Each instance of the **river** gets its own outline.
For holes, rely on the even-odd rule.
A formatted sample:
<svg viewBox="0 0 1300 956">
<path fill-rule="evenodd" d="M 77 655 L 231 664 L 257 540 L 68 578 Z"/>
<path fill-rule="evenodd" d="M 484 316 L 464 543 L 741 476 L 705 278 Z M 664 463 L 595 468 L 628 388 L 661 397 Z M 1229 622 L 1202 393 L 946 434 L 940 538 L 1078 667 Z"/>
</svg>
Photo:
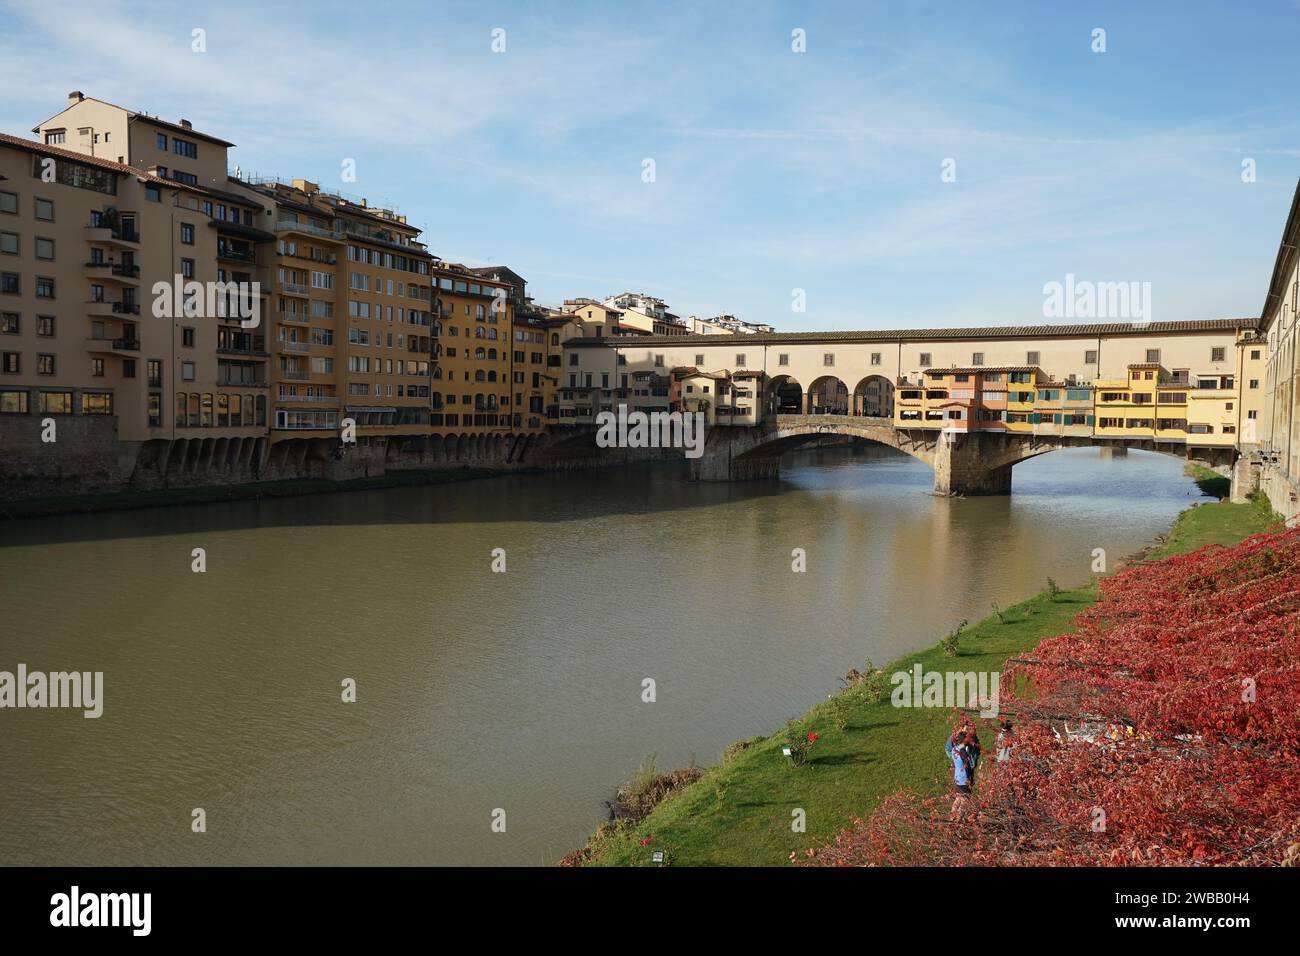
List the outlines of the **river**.
<svg viewBox="0 0 1300 956">
<path fill-rule="evenodd" d="M 1093 448 L 1057 452 L 1017 465 L 1012 496 L 962 500 L 932 498 L 929 468 L 892 450 L 873 446 L 806 451 L 787 456 L 779 483 L 689 484 L 671 466 L 497 478 L 431 486 L 0 523 L 0 670 L 103 671 L 104 716 L 86 720 L 78 710 L 0 710 L 0 864 L 90 865 L 293 864 L 547 864 L 579 845 L 606 813 L 603 800 L 652 753 L 661 768 L 716 761 L 727 743 L 776 729 L 837 688 L 839 676 L 868 657 L 878 664 L 934 642 L 963 618 L 973 621 L 1042 589 L 1049 575 L 1065 586 L 1087 580 L 1096 547 L 1112 562 L 1148 544 L 1200 493 L 1176 460 L 1146 452 L 1105 460 Z M 807 573 L 790 570 L 795 548 L 806 551 Z M 207 832 L 192 832 L 193 809 L 203 809 Z M 206 552 L 206 572 L 191 571 L 195 548 Z M 505 549 L 505 573 L 493 572 L 493 549 Z M 347 678 L 356 681 L 356 703 L 340 699 Z M 642 701 L 644 679 L 654 680 L 655 702 Z M 490 827 L 497 809 L 505 811 L 505 833 Z"/>
</svg>

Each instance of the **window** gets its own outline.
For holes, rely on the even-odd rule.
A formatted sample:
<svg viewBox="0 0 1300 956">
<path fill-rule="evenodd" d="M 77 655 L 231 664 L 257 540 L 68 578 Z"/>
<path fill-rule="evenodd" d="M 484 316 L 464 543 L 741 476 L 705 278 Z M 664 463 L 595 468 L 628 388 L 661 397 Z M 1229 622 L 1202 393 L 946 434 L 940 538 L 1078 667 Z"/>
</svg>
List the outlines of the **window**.
<svg viewBox="0 0 1300 956">
<path fill-rule="evenodd" d="M 173 152 L 178 155 L 193 159 L 197 159 L 198 150 L 196 143 L 177 138 L 173 138 Z"/>
<path fill-rule="evenodd" d="M 1096 364 L 1098 360 L 1098 354 L 1097 350 L 1085 350 L 1085 364 Z"/>
<path fill-rule="evenodd" d="M 184 361 L 182 364 L 182 380 L 187 381 L 195 381 L 195 363 L 191 361 Z"/>
<path fill-rule="evenodd" d="M 1036 366 L 1040 365 L 1040 351 L 1028 351 L 1027 354 L 1026 364 L 1032 366 Z"/>
<path fill-rule="evenodd" d="M 735 367 L 742 370 L 746 364 L 746 356 L 744 353 L 736 354 Z"/>
<path fill-rule="evenodd" d="M 20 276 L 16 273 L 8 273 L 0 272 L 0 293 L 13 294 L 20 294 Z"/>
<path fill-rule="evenodd" d="M 55 258 L 55 245 L 53 239 L 37 237 L 35 245 L 35 253 L 37 259 L 52 260 Z"/>
<path fill-rule="evenodd" d="M 37 198 L 35 201 L 35 218 L 39 220 L 50 221 L 54 221 L 54 201 Z"/>
<path fill-rule="evenodd" d="M 1225 347 L 1212 347 L 1211 362 L 1221 362 L 1225 360 Z"/>
<path fill-rule="evenodd" d="M 36 298 L 55 298 L 55 290 L 54 279 L 46 277 L 38 277 L 36 281 Z"/>
<path fill-rule="evenodd" d="M 20 238 L 17 233 L 5 232 L 0 232 L 0 253 L 15 255 L 20 254 Z"/>
<path fill-rule="evenodd" d="M 830 367 L 834 366 L 834 353 L 823 353 L 823 363 L 824 367 Z"/>
<path fill-rule="evenodd" d="M 57 391 L 41 391 L 40 396 L 40 412 L 44 413 L 72 415 L 73 410 L 73 395 L 71 391 L 59 390 Z"/>
<path fill-rule="evenodd" d="M 1259 379 L 1250 379 L 1248 387 L 1251 389 L 1259 389 Z"/>
<path fill-rule="evenodd" d="M 10 374 L 19 374 L 21 370 L 21 357 L 20 353 L 14 352 L 4 352 L 0 354 L 0 371 Z"/>
<path fill-rule="evenodd" d="M 66 139 L 66 130 L 58 130 L 47 132 L 44 140 L 47 145 L 59 145 L 65 143 Z"/>
<path fill-rule="evenodd" d="M 980 352 L 976 352 L 972 354 L 972 366 L 982 366 L 984 363 L 984 353 Z"/>
<path fill-rule="evenodd" d="M 52 354 L 42 353 L 37 355 L 37 373 L 43 375 L 51 375 L 55 374 L 56 368 L 55 356 Z"/>
<path fill-rule="evenodd" d="M 705 358 L 703 354 L 695 354 L 695 365 L 703 367 L 704 363 L 704 358 Z"/>
<path fill-rule="evenodd" d="M 928 368 L 932 366 L 932 354 L 928 352 L 922 352 L 919 356 L 919 365 L 923 368 Z"/>
<path fill-rule="evenodd" d="M 187 245 L 193 245 L 195 240 L 195 233 L 193 224 L 187 223 L 180 223 L 180 242 Z"/>
<path fill-rule="evenodd" d="M 47 315 L 37 316 L 36 335 L 43 337 L 53 337 L 55 334 L 55 317 Z"/>
<path fill-rule="evenodd" d="M 182 345 L 186 347 L 193 347 L 195 343 L 195 329 L 192 327 L 182 327 Z"/>
<path fill-rule="evenodd" d="M 156 133 L 156 144 L 158 149 L 164 151 L 168 150 L 168 139 L 166 135 L 162 133 Z"/>
<path fill-rule="evenodd" d="M 157 202 L 161 202 L 161 195 L 160 188 L 155 184 L 150 183 L 145 185 L 145 196 L 148 201 Z"/>
<path fill-rule="evenodd" d="M 95 377 L 103 377 L 104 373 L 104 360 L 101 358 L 92 358 L 91 363 L 91 374 Z"/>
<path fill-rule="evenodd" d="M 870 354 L 870 365 L 875 366 L 880 366 L 882 362 L 882 354 L 878 352 L 874 352 Z"/>
<path fill-rule="evenodd" d="M 1250 356 L 1252 360 L 1259 360 L 1261 356 L 1261 350 L 1255 349 L 1251 351 Z"/>
<path fill-rule="evenodd" d="M 83 392 L 81 396 L 82 408 L 82 415 L 109 415 L 113 414 L 111 393 L 99 393 Z"/>
<path fill-rule="evenodd" d="M 18 334 L 20 331 L 20 314 L 11 312 L 0 313 L 0 333 L 7 334 Z"/>
<path fill-rule="evenodd" d="M 661 354 L 656 354 L 654 357 L 654 367 L 662 367 L 664 363 L 664 356 Z"/>
<path fill-rule="evenodd" d="M 1145 361 L 1149 364 L 1156 364 L 1160 363 L 1160 349 L 1148 349 L 1146 352 L 1146 357 Z"/>
<path fill-rule="evenodd" d="M 14 214 L 18 212 L 18 198 L 16 193 L 4 191 L 0 191 L 0 212 Z"/>
<path fill-rule="evenodd" d="M 0 394 L 0 414 L 27 414 L 29 409 L 28 400 L 28 392 L 24 390 L 2 390 Z"/>
<path fill-rule="evenodd" d="M 162 360 L 152 359 L 147 360 L 147 383 L 149 387 L 157 388 L 162 386 Z"/>
<path fill-rule="evenodd" d="M 195 273 L 195 260 L 190 258 L 183 258 L 180 260 L 181 268 L 181 274 L 183 278 L 192 279 Z"/>
</svg>

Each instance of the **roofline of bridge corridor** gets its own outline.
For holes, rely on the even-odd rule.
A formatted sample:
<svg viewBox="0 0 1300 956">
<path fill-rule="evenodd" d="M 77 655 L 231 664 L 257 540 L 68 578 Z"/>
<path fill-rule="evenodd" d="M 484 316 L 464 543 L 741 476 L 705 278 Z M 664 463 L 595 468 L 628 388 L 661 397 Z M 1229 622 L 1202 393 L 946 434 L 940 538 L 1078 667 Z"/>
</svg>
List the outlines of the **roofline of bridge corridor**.
<svg viewBox="0 0 1300 956">
<path fill-rule="evenodd" d="M 1227 331 L 1258 331 L 1261 321 L 1258 317 L 1140 323 L 1106 323 L 1096 324 L 1004 326 L 893 330 L 758 333 L 725 335 L 615 336 L 570 338 L 563 343 L 565 347 L 591 348 L 606 347 L 634 347 L 646 345 L 721 344 L 740 342 L 759 344 L 823 343 L 879 343 L 1007 339 L 1084 338 L 1162 334 L 1221 333 Z"/>
</svg>

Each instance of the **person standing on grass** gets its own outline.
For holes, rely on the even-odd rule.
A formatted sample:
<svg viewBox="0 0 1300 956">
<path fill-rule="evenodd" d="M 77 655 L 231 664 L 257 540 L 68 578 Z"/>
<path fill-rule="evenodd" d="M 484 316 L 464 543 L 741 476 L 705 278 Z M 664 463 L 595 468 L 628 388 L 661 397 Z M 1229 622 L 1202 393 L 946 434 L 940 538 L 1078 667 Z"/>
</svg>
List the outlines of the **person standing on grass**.
<svg viewBox="0 0 1300 956">
<path fill-rule="evenodd" d="M 968 782 L 972 789 L 975 784 L 975 773 L 982 750 L 977 733 L 972 726 L 967 732 L 965 753 L 968 771 Z"/>
<path fill-rule="evenodd" d="M 953 781 L 956 794 L 951 813 L 954 818 L 962 815 L 971 792 L 968 757 L 965 751 L 967 735 L 963 730 L 957 730 L 947 742 L 945 750 L 953 766 Z"/>
</svg>

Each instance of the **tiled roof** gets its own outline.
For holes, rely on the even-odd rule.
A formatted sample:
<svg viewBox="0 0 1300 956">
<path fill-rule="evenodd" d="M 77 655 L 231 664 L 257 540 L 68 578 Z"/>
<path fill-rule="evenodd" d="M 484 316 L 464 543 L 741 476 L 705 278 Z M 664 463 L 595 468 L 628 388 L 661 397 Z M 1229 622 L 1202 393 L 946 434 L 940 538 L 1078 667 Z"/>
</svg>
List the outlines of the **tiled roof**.
<svg viewBox="0 0 1300 956">
<path fill-rule="evenodd" d="M 0 132 L 0 142 L 20 148 L 30 152 L 64 158 L 84 164 L 101 168 L 178 188 L 195 189 L 184 184 L 163 178 L 139 168 L 59 147 L 45 144 Z"/>
<path fill-rule="evenodd" d="M 1258 328 L 1260 321 L 1258 317 L 1134 323 L 1102 323 L 1063 325 L 1032 325 L 855 331 L 754 333 L 744 340 L 756 344 L 840 344 L 961 340 L 1018 339 L 1065 337 L 1096 337 L 1161 333 L 1206 333 Z M 657 336 L 643 344 L 686 345 L 725 345 L 734 348 L 735 338 L 693 334 L 682 336 Z"/>
<path fill-rule="evenodd" d="M 1023 371 L 1035 371 L 1039 370 L 1037 366 L 974 366 L 972 367 L 930 368 L 924 369 L 924 374 L 934 376 L 958 373 L 959 374 L 974 374 L 1003 373 Z"/>
</svg>

